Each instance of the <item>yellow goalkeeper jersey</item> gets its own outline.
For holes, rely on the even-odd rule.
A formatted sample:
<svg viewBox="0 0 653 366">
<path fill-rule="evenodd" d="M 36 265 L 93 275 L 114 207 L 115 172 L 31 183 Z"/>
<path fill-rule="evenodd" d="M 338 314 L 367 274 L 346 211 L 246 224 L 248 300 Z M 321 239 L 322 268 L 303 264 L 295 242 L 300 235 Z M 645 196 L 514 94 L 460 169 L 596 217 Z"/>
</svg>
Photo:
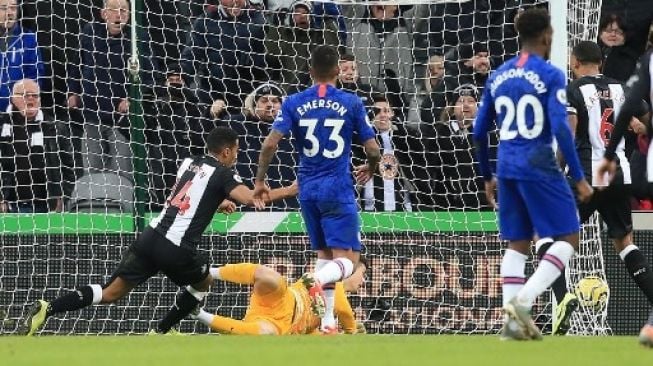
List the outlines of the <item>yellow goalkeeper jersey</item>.
<svg viewBox="0 0 653 366">
<path fill-rule="evenodd" d="M 250 303 L 243 321 L 267 321 L 276 327 L 280 335 L 293 334 L 310 334 L 316 332 L 320 324 L 320 319 L 311 312 L 311 301 L 306 288 L 299 280 L 289 287 L 283 278 L 276 292 L 263 295 L 253 292 L 250 298 Z M 355 317 L 341 281 L 336 286 L 335 312 L 342 329 L 345 333 L 355 333 L 356 329 Z"/>
</svg>

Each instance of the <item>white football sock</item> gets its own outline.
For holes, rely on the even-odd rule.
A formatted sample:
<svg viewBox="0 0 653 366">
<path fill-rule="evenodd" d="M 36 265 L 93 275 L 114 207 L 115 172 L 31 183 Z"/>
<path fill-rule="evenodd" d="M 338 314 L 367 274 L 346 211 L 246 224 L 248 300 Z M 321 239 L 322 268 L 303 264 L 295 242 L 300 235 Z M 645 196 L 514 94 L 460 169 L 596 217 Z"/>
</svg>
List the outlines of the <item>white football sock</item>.
<svg viewBox="0 0 653 366">
<path fill-rule="evenodd" d="M 353 265 L 352 261 L 347 258 L 342 257 L 331 260 L 327 263 L 320 269 L 315 271 L 314 277 L 317 282 L 323 285 L 337 282 L 345 279 L 350 276 L 353 272 Z"/>
<path fill-rule="evenodd" d="M 551 245 L 541 260 L 537 269 L 518 294 L 517 298 L 520 303 L 525 306 L 532 307 L 537 297 L 545 291 L 558 277 L 563 272 L 574 252 L 573 245 L 563 241 L 557 241 Z"/>
<path fill-rule="evenodd" d="M 95 305 L 99 304 L 101 302 L 103 293 L 103 289 L 102 289 L 101 285 L 96 284 L 92 284 L 88 286 L 91 287 L 93 294 L 92 304 Z"/>
<path fill-rule="evenodd" d="M 210 326 L 212 322 L 213 318 L 213 314 L 211 314 L 207 312 L 202 309 L 200 309 L 200 311 L 198 315 L 197 316 L 197 320 L 198 320 L 202 323 L 208 326 Z"/>
<path fill-rule="evenodd" d="M 211 267 L 213 268 L 209 268 L 209 273 L 214 280 L 219 280 L 220 278 L 219 272 L 219 268 L 215 267 Z"/>
<path fill-rule="evenodd" d="M 331 262 L 331 260 L 325 259 L 319 259 L 319 257 L 316 261 L 315 266 L 315 271 L 313 272 L 316 272 L 323 268 L 326 265 Z"/>
<path fill-rule="evenodd" d="M 528 257 L 520 252 L 510 249 L 506 249 L 502 261 L 500 271 L 500 275 L 502 279 L 502 286 L 503 306 L 505 306 L 510 300 L 516 296 L 518 292 L 522 289 L 526 281 L 525 274 L 525 264 Z"/>
<path fill-rule="evenodd" d="M 329 327 L 335 327 L 336 323 L 334 312 L 335 304 L 335 288 L 328 288 L 324 289 L 325 307 L 325 313 L 321 321 L 321 328 L 323 329 L 328 326 Z"/>
</svg>

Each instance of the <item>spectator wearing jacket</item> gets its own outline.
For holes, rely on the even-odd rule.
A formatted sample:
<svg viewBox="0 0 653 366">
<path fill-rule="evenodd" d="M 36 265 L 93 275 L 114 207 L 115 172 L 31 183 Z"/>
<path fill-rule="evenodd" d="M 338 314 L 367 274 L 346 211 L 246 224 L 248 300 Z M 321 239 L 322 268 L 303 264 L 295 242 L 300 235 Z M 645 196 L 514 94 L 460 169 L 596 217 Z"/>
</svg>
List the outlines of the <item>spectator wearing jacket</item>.
<svg viewBox="0 0 653 366">
<path fill-rule="evenodd" d="M 615 14 L 608 14 L 602 18 L 599 27 L 599 34 L 598 43 L 601 48 L 603 55 L 602 73 L 606 76 L 611 77 L 620 81 L 624 82 L 629 79 L 635 70 L 635 66 L 640 55 L 637 50 L 637 47 L 629 42 L 628 29 L 623 19 L 619 16 Z"/>
<path fill-rule="evenodd" d="M 288 92 L 304 89 L 312 83 L 309 72 L 309 62 L 311 51 L 318 45 L 329 45 L 337 47 L 339 43 L 338 34 L 338 26 L 335 19 L 326 18 L 318 25 L 311 2 L 303 0 L 294 0 L 282 23 L 277 26 L 272 25 L 268 26 L 265 40 L 266 56 L 272 77 L 279 84 Z"/>
<path fill-rule="evenodd" d="M 363 82 L 369 84 L 376 90 L 385 94 L 393 107 L 396 115 L 403 118 L 409 95 L 414 92 L 413 46 L 412 37 L 405 25 L 404 19 L 399 16 L 399 7 L 395 5 L 372 5 L 368 7 L 371 18 L 367 17 L 353 28 L 347 45 L 349 52 L 354 55 L 358 63 L 360 76 Z"/>
<path fill-rule="evenodd" d="M 67 102 L 69 108 L 82 108 L 86 122 L 97 124 L 109 127 L 119 126 L 129 109 L 128 93 L 129 77 L 129 63 L 131 43 L 129 20 L 129 2 L 125 0 L 106 0 L 100 14 L 103 22 L 92 22 L 85 25 L 82 29 L 79 39 L 80 65 L 70 65 L 69 70 L 68 90 L 69 94 Z M 144 85 L 153 86 L 153 68 L 146 33 L 138 36 L 139 59 L 141 70 L 141 81 Z"/>
<path fill-rule="evenodd" d="M 327 22 L 336 21 L 338 26 L 338 32 L 341 44 L 346 44 L 347 38 L 347 26 L 340 5 L 328 0 L 312 2 L 313 13 L 316 17 L 314 20 L 317 28 L 322 28 L 323 26 L 322 22 Z M 295 0 L 256 0 L 256 2 L 263 2 L 265 7 L 270 13 L 270 18 L 275 19 L 275 20 L 268 22 L 271 24 L 277 24 L 276 19 L 283 18 L 285 17 L 285 13 L 291 8 Z"/>
<path fill-rule="evenodd" d="M 10 104 L 0 118 L 0 212 L 31 213 L 63 210 L 65 198 L 70 196 L 76 179 L 74 158 L 69 129 L 63 123 L 55 121 L 40 109 L 40 92 L 38 84 L 33 79 L 24 79 L 14 83 Z"/>
<path fill-rule="evenodd" d="M 44 76 L 44 67 L 38 47 L 36 33 L 28 29 L 23 28 L 20 24 L 20 12 L 16 0 L 0 0 L 0 111 L 4 111 L 8 107 L 11 93 L 14 83 L 23 79 L 30 79 L 35 80 L 40 83 L 40 78 Z"/>
<path fill-rule="evenodd" d="M 155 103 L 143 103 L 145 114 L 146 128 L 145 132 L 148 155 L 148 170 L 150 178 L 150 193 L 152 198 L 151 202 L 155 205 L 163 204 L 176 180 L 176 174 L 179 165 L 184 158 L 194 155 L 201 155 L 205 153 L 206 138 L 211 130 L 216 127 L 215 122 L 206 107 L 198 103 L 196 95 L 185 84 L 179 64 L 171 63 L 168 67 L 165 83 L 155 88 Z M 159 209 L 157 205 L 152 210 Z"/>
<path fill-rule="evenodd" d="M 263 142 L 269 133 L 273 122 L 280 109 L 282 100 L 285 94 L 282 88 L 273 82 L 260 84 L 245 100 L 244 113 L 225 117 L 220 123 L 234 129 L 239 135 L 239 155 L 236 169 L 244 182 L 253 185 L 260 152 Z M 268 173 L 268 183 L 271 188 L 278 188 L 292 183 L 296 178 L 295 168 L 298 164 L 292 143 L 292 139 L 285 138 L 280 141 L 277 152 L 271 163 Z M 279 202 L 271 206 L 275 209 L 299 208 L 297 198 L 291 198 Z"/>
<path fill-rule="evenodd" d="M 478 168 L 475 162 L 474 146 L 472 138 L 472 124 L 477 112 L 478 90 L 473 84 L 463 84 L 453 91 L 447 106 L 442 113 L 440 120 L 431 127 L 432 138 L 428 143 L 429 149 L 438 153 L 442 180 L 437 193 L 445 200 L 447 208 L 457 210 L 467 210 L 490 209 L 485 197 L 483 179 L 478 173 Z M 496 146 L 496 141 L 493 141 L 492 146 Z"/>
<path fill-rule="evenodd" d="M 67 102 L 69 108 L 83 108 L 84 122 L 84 138 L 82 142 L 82 158 L 86 173 L 110 171 L 132 179 L 131 150 L 129 144 L 129 122 L 128 118 L 129 106 L 128 94 L 131 41 L 129 22 L 129 2 L 125 0 L 104 0 L 104 6 L 100 14 L 103 22 L 93 22 L 85 25 L 80 36 L 80 65 L 70 65 L 70 77 L 68 81 L 69 94 Z M 141 71 L 140 75 L 142 86 L 153 86 L 153 66 L 148 46 L 149 42 L 144 33 L 139 37 L 138 46 Z"/>
<path fill-rule="evenodd" d="M 345 53 L 341 55 L 339 65 L 340 71 L 338 79 L 336 83 L 336 87 L 358 95 L 366 106 L 370 106 L 373 104 L 372 97 L 374 91 L 372 87 L 368 84 L 363 83 L 360 78 L 358 70 L 358 63 L 353 55 Z"/>
<path fill-rule="evenodd" d="M 373 97 L 373 104 L 369 114 L 377 134 L 376 138 L 381 148 L 382 156 L 379 166 L 379 172 L 365 184 L 359 187 L 359 196 L 361 208 L 365 211 L 412 211 L 411 187 L 407 179 L 412 162 L 409 156 L 409 141 L 407 132 L 402 123 L 395 117 L 394 112 L 386 97 L 376 93 Z M 354 150 L 354 165 L 365 164 L 365 155 L 360 146 L 356 146 Z"/>
<path fill-rule="evenodd" d="M 414 101 L 411 105 L 407 122 L 411 126 L 419 125 L 422 121 L 433 121 L 433 115 L 439 116 L 446 104 L 445 97 L 445 87 L 444 78 L 445 74 L 444 59 L 443 55 L 432 55 L 429 59 L 422 82 L 422 86 L 415 95 Z"/>
<path fill-rule="evenodd" d="M 215 10 L 209 11 L 195 21 L 181 56 L 181 65 L 187 85 L 195 85 L 201 103 L 211 104 L 217 100 L 224 100 L 228 106 L 240 107 L 245 96 L 252 91 L 256 81 L 268 80 L 266 69 L 264 41 L 265 37 L 264 28 L 265 21 L 260 11 L 247 5 L 247 0 L 220 0 Z"/>
<path fill-rule="evenodd" d="M 481 94 L 492 69 L 492 64 L 489 52 L 486 43 L 477 42 L 472 44 L 463 44 L 445 55 L 445 89 L 447 93 L 451 94 L 458 86 L 466 84 L 473 84 Z M 449 98 L 453 97 L 449 94 Z"/>
</svg>

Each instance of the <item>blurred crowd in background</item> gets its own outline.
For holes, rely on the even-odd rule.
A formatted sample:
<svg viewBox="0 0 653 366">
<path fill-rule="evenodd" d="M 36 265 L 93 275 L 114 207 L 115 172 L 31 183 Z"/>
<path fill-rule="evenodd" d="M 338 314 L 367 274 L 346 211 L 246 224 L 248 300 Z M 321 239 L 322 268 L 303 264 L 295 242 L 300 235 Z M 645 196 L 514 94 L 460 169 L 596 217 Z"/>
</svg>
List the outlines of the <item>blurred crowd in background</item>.
<svg viewBox="0 0 653 366">
<path fill-rule="evenodd" d="M 146 0 L 139 4 L 138 28 L 132 33 L 129 0 L 96 0 L 84 2 L 52 2 L 29 0 L 0 0 L 0 212 L 133 212 L 134 192 L 133 149 L 134 117 L 143 117 L 149 199 L 147 210 L 160 210 L 175 180 L 177 167 L 182 158 L 204 153 L 204 138 L 215 126 L 228 126 L 239 132 L 241 152 L 236 169 L 246 182 L 253 182 L 260 147 L 285 96 L 311 86 L 308 62 L 312 48 L 325 43 L 340 48 L 341 58 L 338 87 L 355 93 L 365 102 L 384 155 L 377 177 L 358 189 L 362 211 L 489 210 L 474 161 L 471 127 L 488 75 L 518 51 L 519 43 L 513 26 L 514 20 L 524 8 L 549 5 L 537 0 L 475 0 L 408 5 L 350 4 L 296 0 Z M 604 0 L 596 40 L 604 52 L 603 74 L 626 81 L 648 44 L 653 9 L 647 0 Z M 269 181 L 272 188 L 293 182 L 297 160 L 291 140 L 284 140 L 270 169 Z M 134 84 L 128 71 L 134 32 L 139 56 L 139 84 Z M 298 202 L 292 198 L 271 206 L 273 210 L 298 209 Z M 637 152 L 641 139 L 632 132 L 627 141 L 629 155 Z M 650 201 L 634 201 L 635 208 L 653 208 Z M 359 148 L 353 148 L 353 163 L 364 157 Z"/>
</svg>

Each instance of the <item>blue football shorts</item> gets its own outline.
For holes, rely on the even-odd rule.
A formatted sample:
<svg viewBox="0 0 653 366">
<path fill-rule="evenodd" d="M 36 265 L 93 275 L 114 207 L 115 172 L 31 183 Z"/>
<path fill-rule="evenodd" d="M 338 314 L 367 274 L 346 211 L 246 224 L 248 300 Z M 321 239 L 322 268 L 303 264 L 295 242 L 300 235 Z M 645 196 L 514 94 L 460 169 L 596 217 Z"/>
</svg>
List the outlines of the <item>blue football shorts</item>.
<svg viewBox="0 0 653 366">
<path fill-rule="evenodd" d="M 522 180 L 498 178 L 499 223 L 500 232 L 502 240 L 531 240 L 535 232 L 541 237 L 559 237 L 580 231 L 580 225 L 577 208 L 573 194 L 566 180 L 561 175 L 560 179 L 536 180 Z"/>
<path fill-rule="evenodd" d="M 360 219 L 356 202 L 346 203 L 316 200 L 300 200 L 301 211 L 311 244 L 311 250 L 320 250 L 332 248 L 357 251 L 361 251 L 360 230 Z"/>
</svg>

